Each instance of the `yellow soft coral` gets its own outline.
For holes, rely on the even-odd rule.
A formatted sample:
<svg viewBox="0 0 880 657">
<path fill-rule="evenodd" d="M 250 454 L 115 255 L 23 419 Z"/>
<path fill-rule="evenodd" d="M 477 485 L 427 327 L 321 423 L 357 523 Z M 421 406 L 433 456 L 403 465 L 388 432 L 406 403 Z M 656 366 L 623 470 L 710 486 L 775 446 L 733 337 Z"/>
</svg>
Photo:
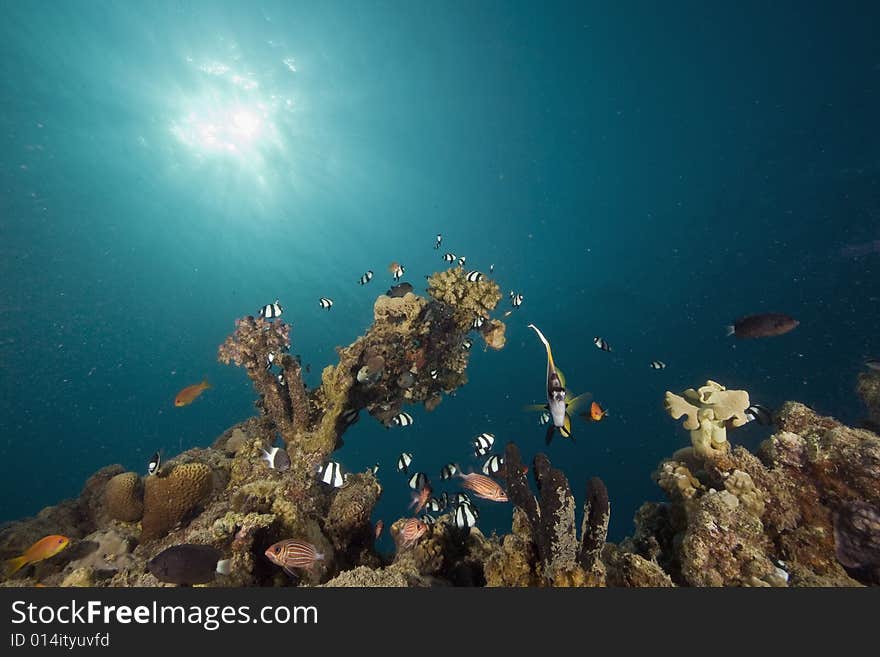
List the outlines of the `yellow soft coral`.
<svg viewBox="0 0 880 657">
<path fill-rule="evenodd" d="M 696 390 L 692 388 L 685 391 L 683 397 L 667 391 L 665 397 L 665 406 L 673 420 L 686 416 L 683 426 L 690 432 L 695 455 L 705 458 L 710 458 L 729 453 L 730 448 L 726 435 L 727 427 L 740 427 L 748 422 L 745 412 L 750 405 L 747 391 L 729 390 L 716 382 L 709 380 L 705 385 Z"/>
</svg>

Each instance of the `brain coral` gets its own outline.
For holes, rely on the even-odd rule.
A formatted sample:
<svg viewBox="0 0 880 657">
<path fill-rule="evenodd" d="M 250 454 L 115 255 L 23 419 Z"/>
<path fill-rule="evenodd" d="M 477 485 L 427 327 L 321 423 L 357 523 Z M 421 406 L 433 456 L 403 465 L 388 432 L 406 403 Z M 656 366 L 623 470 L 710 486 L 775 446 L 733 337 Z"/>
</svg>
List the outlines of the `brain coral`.
<svg viewBox="0 0 880 657">
<path fill-rule="evenodd" d="M 107 512 L 113 519 L 128 522 L 135 522 L 141 519 L 144 510 L 142 485 L 139 475 L 133 472 L 125 472 L 115 476 L 107 482 L 104 492 L 104 504 Z"/>
<path fill-rule="evenodd" d="M 168 475 L 163 477 L 155 476 L 148 479 L 145 486 L 144 505 L 144 513 L 142 523 L 142 540 L 150 540 L 162 537 L 189 514 L 210 494 L 213 485 L 211 469 L 206 465 L 193 462 L 175 466 Z"/>
</svg>

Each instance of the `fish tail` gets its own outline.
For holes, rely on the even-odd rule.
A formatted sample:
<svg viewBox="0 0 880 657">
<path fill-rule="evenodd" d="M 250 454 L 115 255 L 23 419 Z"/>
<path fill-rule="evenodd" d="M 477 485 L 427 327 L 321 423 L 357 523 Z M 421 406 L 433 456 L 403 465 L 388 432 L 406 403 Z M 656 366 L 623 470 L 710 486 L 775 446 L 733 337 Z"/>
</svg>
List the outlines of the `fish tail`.
<svg viewBox="0 0 880 657">
<path fill-rule="evenodd" d="M 202 384 L 200 384 L 203 389 L 207 389 L 212 387 L 210 383 L 208 381 L 206 377 L 205 377 L 201 383 Z"/>
<path fill-rule="evenodd" d="M 735 329 L 734 325 L 727 325 L 726 328 L 726 335 L 727 337 L 731 336 L 735 334 Z"/>
<path fill-rule="evenodd" d="M 5 576 L 9 577 L 15 573 L 28 563 L 27 558 L 23 555 L 21 556 L 5 561 Z"/>
<path fill-rule="evenodd" d="M 231 559 L 225 559 L 218 561 L 216 569 L 217 573 L 224 575 L 228 575 L 231 571 Z"/>
</svg>

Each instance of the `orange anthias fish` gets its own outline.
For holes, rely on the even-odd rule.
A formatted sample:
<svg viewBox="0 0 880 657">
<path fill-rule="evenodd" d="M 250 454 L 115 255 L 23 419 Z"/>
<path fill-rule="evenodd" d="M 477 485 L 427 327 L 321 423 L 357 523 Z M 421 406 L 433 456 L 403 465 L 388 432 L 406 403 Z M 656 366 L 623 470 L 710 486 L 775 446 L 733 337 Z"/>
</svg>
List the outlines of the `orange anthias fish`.
<svg viewBox="0 0 880 657">
<path fill-rule="evenodd" d="M 601 406 L 596 402 L 592 402 L 590 410 L 590 417 L 592 420 L 597 422 L 602 420 L 607 414 L 607 410 L 603 410 Z"/>
<path fill-rule="evenodd" d="M 432 487 L 427 483 L 419 492 L 418 494 L 414 494 L 411 504 L 408 506 L 411 508 L 415 506 L 414 513 L 418 514 L 426 505 L 432 493 Z"/>
<path fill-rule="evenodd" d="M 184 388 L 179 392 L 175 398 L 174 403 L 176 407 L 188 405 L 194 401 L 205 390 L 212 386 L 204 379 L 201 383 L 191 385 Z"/>
<path fill-rule="evenodd" d="M 67 547 L 70 541 L 68 537 L 60 535 L 49 535 L 39 540 L 33 544 L 20 556 L 6 561 L 6 575 L 10 576 L 27 564 L 38 562 L 51 557 L 55 555 Z"/>
</svg>

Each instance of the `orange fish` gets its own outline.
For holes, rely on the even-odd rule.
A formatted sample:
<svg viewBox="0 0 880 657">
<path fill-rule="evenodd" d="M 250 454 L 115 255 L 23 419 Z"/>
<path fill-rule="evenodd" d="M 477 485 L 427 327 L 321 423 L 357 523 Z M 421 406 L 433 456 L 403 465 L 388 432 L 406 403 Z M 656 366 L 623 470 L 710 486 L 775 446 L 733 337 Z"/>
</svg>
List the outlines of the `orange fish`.
<svg viewBox="0 0 880 657">
<path fill-rule="evenodd" d="M 295 576 L 294 568 L 302 568 L 307 569 L 311 568 L 319 561 L 324 560 L 324 553 L 318 553 L 314 545 L 306 541 L 295 539 L 286 539 L 271 545 L 265 552 L 265 556 L 273 563 L 281 567 L 290 575 Z"/>
<path fill-rule="evenodd" d="M 467 474 L 463 474 L 459 473 L 458 477 L 463 478 L 462 487 L 472 491 L 478 497 L 488 500 L 498 502 L 507 502 L 508 500 L 506 493 L 496 481 L 486 476 L 477 473 Z"/>
<path fill-rule="evenodd" d="M 415 507 L 414 513 L 418 514 L 426 505 L 432 493 L 432 487 L 427 483 L 419 492 L 418 494 L 414 494 L 409 508 Z"/>
<path fill-rule="evenodd" d="M 400 268 L 399 262 L 393 261 L 389 264 L 388 268 L 389 272 L 393 274 Z"/>
<path fill-rule="evenodd" d="M 401 542 L 399 547 L 405 548 L 415 544 L 427 531 L 428 527 L 426 523 L 416 518 L 409 518 L 404 523 L 400 531 L 399 538 Z"/>
<path fill-rule="evenodd" d="M 599 404 L 595 401 L 591 403 L 590 413 L 590 417 L 592 420 L 597 422 L 602 420 L 607 414 L 607 410 L 603 410 Z"/>
<path fill-rule="evenodd" d="M 204 379 L 201 383 L 188 386 L 182 389 L 175 398 L 174 403 L 176 407 L 188 405 L 194 401 L 205 390 L 212 386 Z"/>
<path fill-rule="evenodd" d="M 51 557 L 58 553 L 67 547 L 70 541 L 68 537 L 60 535 L 49 535 L 39 540 L 33 544 L 20 556 L 6 561 L 6 575 L 10 576 L 27 564 L 38 562 Z"/>
</svg>

